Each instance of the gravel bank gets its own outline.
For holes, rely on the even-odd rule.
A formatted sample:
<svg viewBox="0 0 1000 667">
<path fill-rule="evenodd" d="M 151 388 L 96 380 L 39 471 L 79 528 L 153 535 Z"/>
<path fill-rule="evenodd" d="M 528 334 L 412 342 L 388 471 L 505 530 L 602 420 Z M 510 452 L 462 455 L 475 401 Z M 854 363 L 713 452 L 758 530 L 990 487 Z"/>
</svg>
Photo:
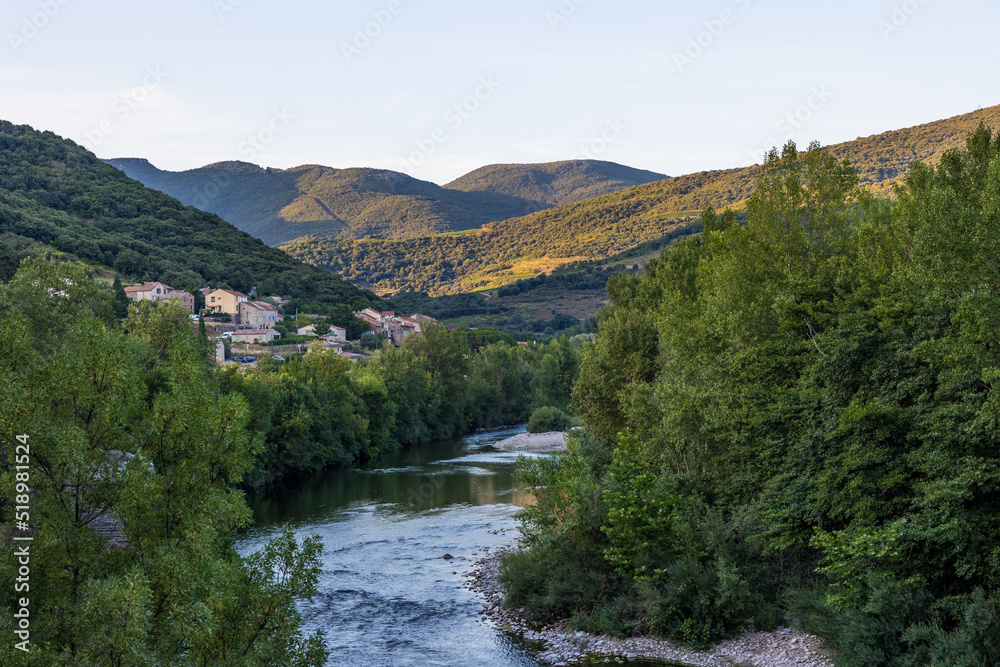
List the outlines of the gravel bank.
<svg viewBox="0 0 1000 667">
<path fill-rule="evenodd" d="M 575 665 L 585 658 L 610 663 L 625 662 L 639 658 L 669 660 L 697 667 L 833 667 L 819 638 L 787 628 L 781 628 L 768 632 L 748 633 L 721 643 L 708 652 L 696 652 L 669 642 L 647 638 L 620 639 L 566 630 L 566 621 L 545 627 L 530 627 L 517 610 L 511 611 L 503 608 L 504 594 L 498 580 L 500 562 L 510 549 L 495 551 L 479 559 L 467 575 L 467 587 L 483 596 L 486 601 L 480 612 L 484 620 L 488 619 L 500 626 L 508 626 L 527 640 L 545 645 L 537 660 L 544 665 Z"/>
<path fill-rule="evenodd" d="M 502 450 L 540 453 L 551 453 L 567 451 L 563 432 L 549 432 L 547 433 L 522 433 L 493 444 L 497 448 Z"/>
</svg>

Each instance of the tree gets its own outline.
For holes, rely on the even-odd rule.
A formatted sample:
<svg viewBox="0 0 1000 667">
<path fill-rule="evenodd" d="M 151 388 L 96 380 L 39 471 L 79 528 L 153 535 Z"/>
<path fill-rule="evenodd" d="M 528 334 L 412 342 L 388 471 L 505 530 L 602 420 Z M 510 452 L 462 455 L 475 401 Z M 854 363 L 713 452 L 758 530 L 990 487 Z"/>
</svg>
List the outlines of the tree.
<svg viewBox="0 0 1000 667">
<path fill-rule="evenodd" d="M 360 345 L 363 349 L 376 350 L 382 347 L 387 342 L 387 338 L 383 332 L 367 332 L 360 337 Z"/>
<path fill-rule="evenodd" d="M 132 303 L 125 292 L 118 275 L 116 273 L 112 288 L 114 295 L 113 307 L 115 318 L 120 321 L 125 320 L 128 316 L 129 305 Z"/>
<path fill-rule="evenodd" d="M 315 334 L 319 337 L 323 337 L 327 335 L 331 330 L 331 326 L 328 320 L 324 319 L 315 320 Z"/>
<path fill-rule="evenodd" d="M 33 637 L 42 637 L 26 655 L 5 641 L 0 647 L 0 661 L 5 665 L 149 664 L 320 665 L 326 661 L 321 635 L 302 636 L 294 601 L 314 594 L 320 546 L 316 538 L 297 543 L 288 530 L 258 555 L 241 559 L 232 548 L 233 534 L 251 518 L 242 493 L 236 489 L 253 460 L 255 447 L 246 428 L 248 409 L 243 397 L 223 395 L 180 306 L 140 304 L 123 329 L 114 325 L 113 293 L 75 264 L 28 259 L 11 282 L 0 287 L 0 381 L 6 389 L 0 396 L 0 522 L 10 524 L 17 479 L 13 460 L 17 434 L 27 433 L 30 450 L 31 523 L 35 531 L 31 545 L 31 601 Z M 0 590 L 0 630 L 13 637 L 14 591 Z M 112 522 L 128 545 L 111 549 L 94 527 L 99 520 Z M 18 564 L 11 548 L 0 552 L 0 577 L 13 581 Z"/>
</svg>

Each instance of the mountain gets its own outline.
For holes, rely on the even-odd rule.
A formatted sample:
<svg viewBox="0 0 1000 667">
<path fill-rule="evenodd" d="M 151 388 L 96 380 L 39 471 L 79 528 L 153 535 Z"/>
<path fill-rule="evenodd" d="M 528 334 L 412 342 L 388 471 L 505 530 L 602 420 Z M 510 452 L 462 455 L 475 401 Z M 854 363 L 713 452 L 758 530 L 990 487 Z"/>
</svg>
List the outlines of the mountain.
<svg viewBox="0 0 1000 667">
<path fill-rule="evenodd" d="M 366 168 L 338 169 L 315 165 L 307 165 L 285 170 L 271 169 L 240 162 L 223 162 L 183 172 L 161 171 L 144 159 L 127 158 L 107 160 L 128 175 L 189 205 L 215 213 L 270 245 L 276 245 L 304 236 L 356 239 L 371 235 L 392 238 L 406 238 L 478 228 L 491 222 L 519 216 L 545 208 L 546 204 L 501 194 L 452 190 L 396 172 Z"/>
<path fill-rule="evenodd" d="M 600 197 L 491 224 L 477 232 L 462 235 L 391 241 L 371 239 L 349 242 L 324 239 L 300 239 L 282 247 L 293 256 L 335 272 L 353 282 L 385 294 L 401 291 L 421 291 L 436 295 L 497 287 L 577 262 L 599 260 L 627 252 L 645 242 L 662 241 L 700 229 L 696 216 L 709 205 L 719 210 L 728 206 L 739 210 L 752 193 L 759 166 L 701 172 L 640 185 Z M 891 194 L 892 185 L 900 180 L 914 160 L 936 163 L 947 150 L 964 146 L 965 137 L 981 123 L 1000 129 L 1000 105 L 941 121 L 858 139 L 829 147 L 832 156 L 850 161 L 858 170 L 861 183 L 880 194 Z"/>
<path fill-rule="evenodd" d="M 409 238 L 474 229 L 496 222 L 662 178 L 662 175 L 604 162 L 576 161 L 539 165 L 502 165 L 486 167 L 461 178 L 446 188 L 396 172 L 364 168 L 344 169 L 307 165 L 285 170 L 265 168 L 242 162 L 222 162 L 183 172 L 163 171 L 141 158 L 117 158 L 106 161 L 135 179 L 197 208 L 214 213 L 273 246 L 306 236 L 357 240 L 371 235 L 383 238 Z"/>
<path fill-rule="evenodd" d="M 130 279 L 162 281 L 180 289 L 193 285 L 228 287 L 246 292 L 256 285 L 262 294 L 277 294 L 332 305 L 371 302 L 375 297 L 322 270 L 303 263 L 241 231 L 215 215 L 189 207 L 159 191 L 145 187 L 76 144 L 51 133 L 0 121 L 0 260 L 55 251 L 92 264 L 112 268 Z"/>
<path fill-rule="evenodd" d="M 609 162 L 590 160 L 577 160 L 538 164 L 501 164 L 482 167 L 444 186 L 445 188 L 470 192 L 487 192 L 512 196 L 556 206 L 570 204 L 608 194 L 634 186 L 666 179 L 666 175 Z"/>
</svg>

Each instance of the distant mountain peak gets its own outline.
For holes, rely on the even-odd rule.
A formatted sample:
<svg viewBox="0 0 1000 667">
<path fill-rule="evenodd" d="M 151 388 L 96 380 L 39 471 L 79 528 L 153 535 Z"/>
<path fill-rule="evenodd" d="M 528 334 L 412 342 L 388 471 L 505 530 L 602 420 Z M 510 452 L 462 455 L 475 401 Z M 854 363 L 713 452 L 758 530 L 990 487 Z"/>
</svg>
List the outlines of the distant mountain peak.
<svg viewBox="0 0 1000 667">
<path fill-rule="evenodd" d="M 147 158 L 129 157 L 123 157 L 121 158 L 113 158 L 105 160 L 104 161 L 110 164 L 121 165 L 127 165 L 136 168 L 150 168 L 154 169 L 156 168 Z"/>
<path fill-rule="evenodd" d="M 222 161 L 206 165 L 202 168 L 224 171 L 251 172 L 265 172 L 266 170 L 260 166 L 255 164 L 242 161 Z"/>
</svg>

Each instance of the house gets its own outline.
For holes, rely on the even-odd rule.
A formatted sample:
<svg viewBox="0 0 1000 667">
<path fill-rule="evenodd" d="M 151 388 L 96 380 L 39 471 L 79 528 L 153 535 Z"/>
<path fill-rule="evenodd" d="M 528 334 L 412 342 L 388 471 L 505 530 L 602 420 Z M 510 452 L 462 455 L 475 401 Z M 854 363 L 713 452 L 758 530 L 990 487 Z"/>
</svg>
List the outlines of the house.
<svg viewBox="0 0 1000 667">
<path fill-rule="evenodd" d="M 381 333 L 396 346 L 400 346 L 405 338 L 414 333 L 420 333 L 431 319 L 418 314 L 409 317 L 405 316 L 397 316 L 393 311 L 381 312 L 367 308 L 354 314 L 367 324 L 372 331 Z"/>
<path fill-rule="evenodd" d="M 148 282 L 142 284 L 124 288 L 126 296 L 131 300 L 137 302 L 141 301 L 162 302 L 177 299 L 190 313 L 194 313 L 194 296 L 188 292 L 176 290 L 169 286 L 159 282 Z"/>
<path fill-rule="evenodd" d="M 272 297 L 267 298 L 277 306 L 279 310 L 283 310 L 285 306 L 289 303 L 289 301 L 276 296 L 272 296 Z"/>
<path fill-rule="evenodd" d="M 124 288 L 127 297 L 133 301 L 148 301 L 157 302 L 165 300 L 165 296 L 167 292 L 174 291 L 171 287 L 159 282 L 147 282 L 140 285 L 129 286 Z"/>
<path fill-rule="evenodd" d="M 298 328 L 296 334 L 299 336 L 315 336 L 315 325 L 307 325 L 309 326 Z"/>
<path fill-rule="evenodd" d="M 167 291 L 166 300 L 169 301 L 175 299 L 181 303 L 187 310 L 189 314 L 194 314 L 195 310 L 195 298 L 193 294 L 185 291 L 175 290 Z"/>
<path fill-rule="evenodd" d="M 243 326 L 247 326 L 256 329 L 271 329 L 282 319 L 276 307 L 266 302 L 258 301 L 243 301 L 238 303 L 238 322 Z"/>
<path fill-rule="evenodd" d="M 327 340 L 335 342 L 347 342 L 347 329 L 331 325 L 330 330 L 326 337 Z"/>
<path fill-rule="evenodd" d="M 271 342 L 276 339 L 280 338 L 280 334 L 272 329 L 248 329 L 246 330 L 238 330 L 233 332 L 231 337 L 232 343 L 262 343 Z"/>
<path fill-rule="evenodd" d="M 237 318 L 239 317 L 239 307 L 240 303 L 246 302 L 250 299 L 247 295 L 240 292 L 231 290 L 216 289 L 214 290 L 208 290 L 205 294 L 205 307 L 208 312 L 215 313 L 225 313 Z"/>
</svg>

